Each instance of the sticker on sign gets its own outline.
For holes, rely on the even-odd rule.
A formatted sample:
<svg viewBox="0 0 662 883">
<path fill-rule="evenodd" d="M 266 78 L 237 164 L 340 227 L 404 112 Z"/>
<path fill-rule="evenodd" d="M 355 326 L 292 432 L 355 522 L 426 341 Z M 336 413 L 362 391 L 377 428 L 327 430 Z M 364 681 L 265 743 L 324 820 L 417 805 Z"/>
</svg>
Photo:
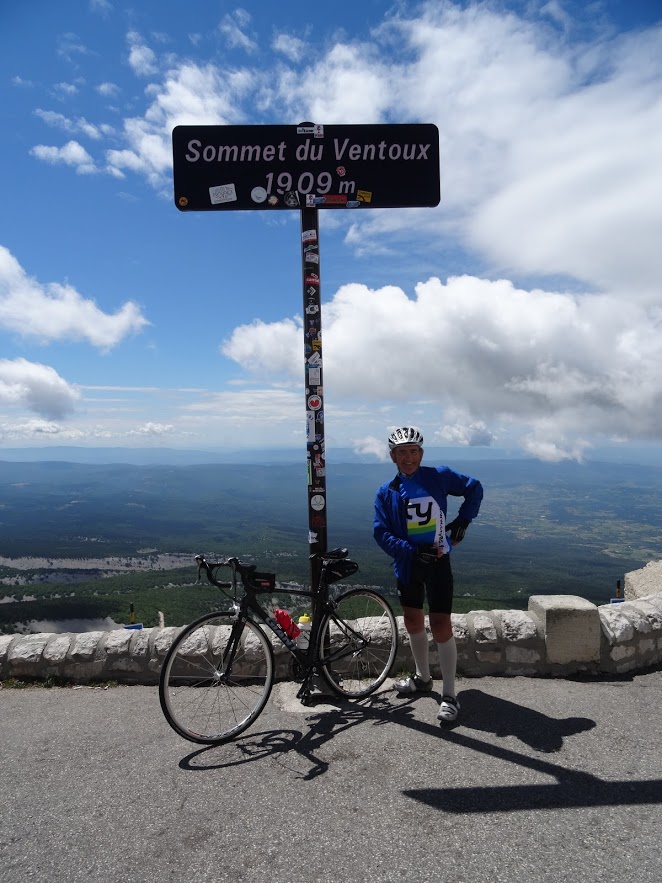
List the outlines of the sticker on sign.
<svg viewBox="0 0 662 883">
<path fill-rule="evenodd" d="M 212 205 L 237 201 L 237 196 L 234 183 L 230 184 L 227 184 L 215 186 L 209 188 L 210 201 Z"/>
</svg>

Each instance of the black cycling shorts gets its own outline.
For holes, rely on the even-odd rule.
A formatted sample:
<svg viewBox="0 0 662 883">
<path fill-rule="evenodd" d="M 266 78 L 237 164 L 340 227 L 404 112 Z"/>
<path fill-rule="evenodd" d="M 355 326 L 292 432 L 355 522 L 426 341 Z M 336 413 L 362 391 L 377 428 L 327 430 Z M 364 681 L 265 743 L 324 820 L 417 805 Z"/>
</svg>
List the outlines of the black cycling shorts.
<svg viewBox="0 0 662 883">
<path fill-rule="evenodd" d="M 423 609 L 426 596 L 430 613 L 451 613 L 453 600 L 453 578 L 449 554 L 445 554 L 435 562 L 426 564 L 414 559 L 410 580 L 408 584 L 397 581 L 397 588 L 401 605 L 408 608 Z"/>
</svg>

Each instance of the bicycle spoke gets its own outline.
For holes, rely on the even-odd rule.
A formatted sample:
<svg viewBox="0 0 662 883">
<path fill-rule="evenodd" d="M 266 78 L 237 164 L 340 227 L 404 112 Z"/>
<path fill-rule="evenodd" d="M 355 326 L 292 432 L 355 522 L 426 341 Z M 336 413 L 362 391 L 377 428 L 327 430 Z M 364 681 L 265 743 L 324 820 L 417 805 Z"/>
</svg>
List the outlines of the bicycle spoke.
<svg viewBox="0 0 662 883">
<path fill-rule="evenodd" d="M 355 698 L 368 695 L 378 688 L 387 677 L 395 657 L 397 646 L 397 628 L 394 616 L 388 602 L 376 593 L 365 590 L 353 590 L 339 599 L 335 610 L 326 616 L 321 629 L 319 649 L 324 677 L 335 691 Z"/>
<path fill-rule="evenodd" d="M 207 615 L 184 629 L 174 642 L 165 658 L 161 674 L 159 692 L 162 709 L 170 725 L 183 737 L 195 742 L 216 744 L 238 735 L 251 725 L 263 709 L 269 696 L 273 680 L 273 653 L 270 645 L 260 628 L 245 620 L 239 643 L 232 642 L 233 619 L 227 612 Z"/>
</svg>

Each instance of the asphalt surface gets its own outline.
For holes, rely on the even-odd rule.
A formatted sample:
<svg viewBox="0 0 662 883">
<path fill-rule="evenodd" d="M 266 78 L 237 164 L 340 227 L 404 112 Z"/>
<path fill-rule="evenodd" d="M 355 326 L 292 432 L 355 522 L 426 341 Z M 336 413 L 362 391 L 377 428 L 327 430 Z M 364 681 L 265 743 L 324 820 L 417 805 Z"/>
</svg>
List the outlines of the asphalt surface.
<svg viewBox="0 0 662 883">
<path fill-rule="evenodd" d="M 486 678 L 459 680 L 462 717 L 452 729 L 436 721 L 439 693 L 402 700 L 389 689 L 362 703 L 299 705 L 293 684 L 278 685 L 263 715 L 242 738 L 221 747 L 194 746 L 174 734 L 161 715 L 156 687 L 0 689 L 0 879 L 1 883 L 106 881 L 267 881 L 282 883 L 293 881 L 452 881 L 456 883 L 535 883 L 539 881 L 659 881 L 662 877 L 662 753 L 658 742 L 662 723 L 662 669 L 625 679 L 606 681 Z"/>
</svg>

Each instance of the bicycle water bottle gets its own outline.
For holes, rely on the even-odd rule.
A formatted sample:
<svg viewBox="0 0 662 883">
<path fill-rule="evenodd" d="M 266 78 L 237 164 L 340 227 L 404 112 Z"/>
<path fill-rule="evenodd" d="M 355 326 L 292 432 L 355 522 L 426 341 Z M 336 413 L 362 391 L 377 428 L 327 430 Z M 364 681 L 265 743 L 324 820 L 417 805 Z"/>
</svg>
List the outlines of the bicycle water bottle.
<svg viewBox="0 0 662 883">
<path fill-rule="evenodd" d="M 308 613 L 305 613 L 299 617 L 298 624 L 300 631 L 300 633 L 297 639 L 297 647 L 302 650 L 306 650 L 309 645 L 312 620 Z"/>
<path fill-rule="evenodd" d="M 288 637 L 295 639 L 299 636 L 300 630 L 296 623 L 292 619 L 289 613 L 282 609 L 278 608 L 274 610 L 274 616 L 279 625 L 283 628 Z"/>
</svg>

